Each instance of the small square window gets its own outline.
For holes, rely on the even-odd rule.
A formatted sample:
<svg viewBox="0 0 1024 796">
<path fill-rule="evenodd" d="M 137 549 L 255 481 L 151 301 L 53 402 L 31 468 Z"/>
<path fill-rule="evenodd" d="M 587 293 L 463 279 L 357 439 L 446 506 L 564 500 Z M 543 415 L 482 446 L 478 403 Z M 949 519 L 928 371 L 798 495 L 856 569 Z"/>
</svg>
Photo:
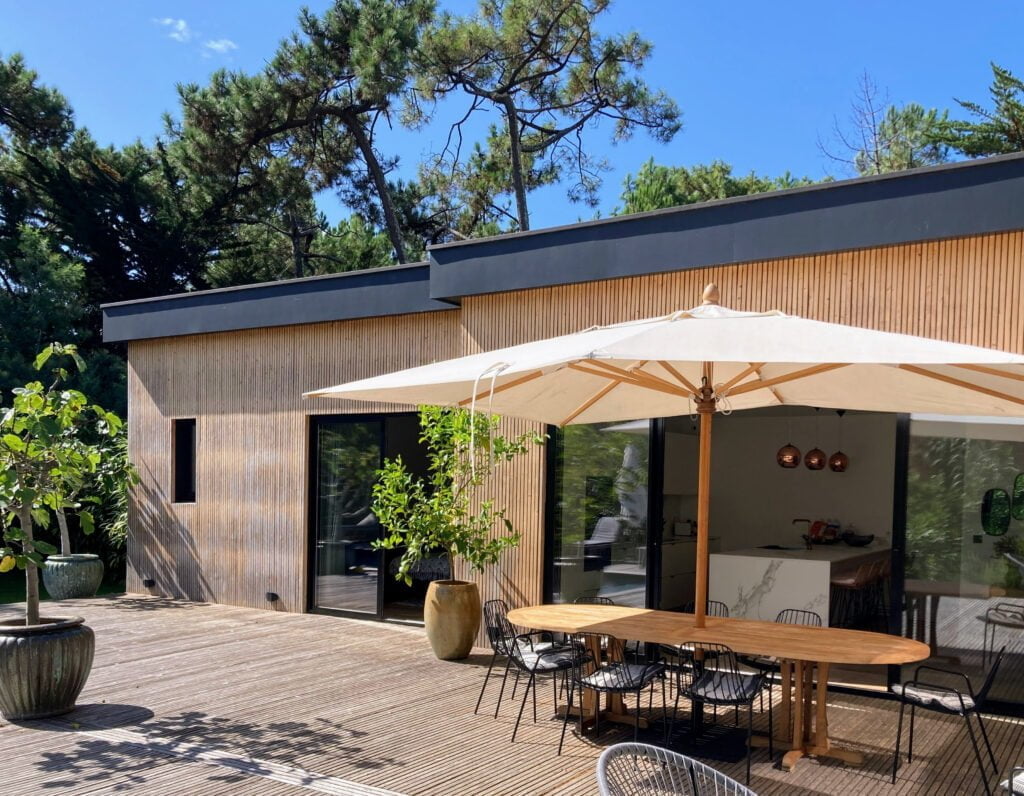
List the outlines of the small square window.
<svg viewBox="0 0 1024 796">
<path fill-rule="evenodd" d="M 191 503 L 196 501 L 196 419 L 177 419 L 173 421 L 172 478 L 173 501 L 177 503 Z"/>
</svg>

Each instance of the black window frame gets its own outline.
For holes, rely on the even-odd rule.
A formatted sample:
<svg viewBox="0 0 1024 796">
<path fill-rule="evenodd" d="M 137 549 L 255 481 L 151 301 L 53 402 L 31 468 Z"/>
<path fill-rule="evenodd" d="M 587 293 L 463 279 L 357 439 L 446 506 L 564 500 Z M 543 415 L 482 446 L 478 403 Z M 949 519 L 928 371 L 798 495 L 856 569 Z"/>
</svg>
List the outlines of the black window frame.
<svg viewBox="0 0 1024 796">
<path fill-rule="evenodd" d="M 171 437 L 171 488 L 172 502 L 176 504 L 192 504 L 197 502 L 197 463 L 198 439 L 197 418 L 176 418 L 172 420 Z"/>
</svg>

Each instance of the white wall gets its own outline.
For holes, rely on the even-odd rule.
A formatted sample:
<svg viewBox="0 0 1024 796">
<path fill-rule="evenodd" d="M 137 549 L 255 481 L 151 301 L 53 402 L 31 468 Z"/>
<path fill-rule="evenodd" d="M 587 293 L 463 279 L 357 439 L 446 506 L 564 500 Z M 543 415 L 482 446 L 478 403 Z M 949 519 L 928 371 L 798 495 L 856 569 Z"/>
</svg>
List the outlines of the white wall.
<svg viewBox="0 0 1024 796">
<path fill-rule="evenodd" d="M 813 472 L 802 465 L 787 471 L 776 464 L 776 451 L 790 441 L 804 453 L 816 446 L 831 455 L 839 444 L 835 413 L 823 410 L 819 415 L 792 416 L 737 413 L 729 416 L 716 416 L 713 427 L 711 534 L 720 537 L 723 551 L 769 544 L 801 544 L 802 527 L 791 525 L 796 517 L 812 519 L 837 518 L 843 525 L 854 524 L 861 533 L 874 533 L 877 539 L 888 541 L 891 535 L 893 500 L 896 415 L 848 414 L 842 419 L 842 447 L 851 462 L 845 473 L 835 473 L 828 469 Z M 666 516 L 670 521 L 678 502 L 666 500 Z M 666 455 L 666 465 L 672 465 L 674 456 Z"/>
</svg>

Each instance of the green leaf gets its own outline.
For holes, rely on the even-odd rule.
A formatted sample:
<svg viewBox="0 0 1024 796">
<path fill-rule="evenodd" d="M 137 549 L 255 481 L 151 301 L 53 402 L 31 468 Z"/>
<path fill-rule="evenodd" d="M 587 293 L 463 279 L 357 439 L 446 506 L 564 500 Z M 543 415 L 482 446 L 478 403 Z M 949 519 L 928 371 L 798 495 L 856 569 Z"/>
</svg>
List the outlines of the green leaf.
<svg viewBox="0 0 1024 796">
<path fill-rule="evenodd" d="M 58 551 L 56 547 L 51 543 L 40 540 L 35 540 L 33 544 L 36 550 L 45 555 L 55 555 Z"/>
<path fill-rule="evenodd" d="M 34 361 L 34 368 L 37 370 L 41 370 L 42 368 L 54 353 L 54 346 L 50 345 L 43 349 L 36 357 Z"/>
<path fill-rule="evenodd" d="M 0 561 L 0 573 L 5 573 L 14 569 L 17 563 L 15 557 L 6 554 Z"/>
<path fill-rule="evenodd" d="M 86 535 L 94 533 L 95 527 L 93 515 L 89 511 L 81 510 L 78 515 L 80 524 L 81 531 Z"/>
<path fill-rule="evenodd" d="M 26 446 L 24 441 L 19 437 L 13 434 L 5 434 L 2 438 L 3 443 L 7 448 L 16 453 L 19 453 L 25 450 Z"/>
</svg>

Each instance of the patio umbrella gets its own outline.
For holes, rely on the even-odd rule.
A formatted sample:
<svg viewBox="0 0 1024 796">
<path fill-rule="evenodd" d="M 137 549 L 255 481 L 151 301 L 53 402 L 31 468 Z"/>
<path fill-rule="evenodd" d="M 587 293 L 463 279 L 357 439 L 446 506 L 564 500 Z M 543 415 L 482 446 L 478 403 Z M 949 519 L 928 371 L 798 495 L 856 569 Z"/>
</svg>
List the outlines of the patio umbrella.
<svg viewBox="0 0 1024 796">
<path fill-rule="evenodd" d="M 957 415 L 1024 416 L 1024 356 L 949 342 L 810 320 L 778 312 L 741 312 L 720 306 L 717 286 L 706 287 L 701 306 L 660 317 L 622 323 L 426 365 L 306 393 L 305 396 L 471 407 L 486 406 L 490 411 L 557 425 L 638 419 L 696 413 L 700 417 L 697 532 L 696 624 L 703 628 L 706 603 L 712 418 L 718 412 L 788 404 L 827 408 Z"/>
</svg>

